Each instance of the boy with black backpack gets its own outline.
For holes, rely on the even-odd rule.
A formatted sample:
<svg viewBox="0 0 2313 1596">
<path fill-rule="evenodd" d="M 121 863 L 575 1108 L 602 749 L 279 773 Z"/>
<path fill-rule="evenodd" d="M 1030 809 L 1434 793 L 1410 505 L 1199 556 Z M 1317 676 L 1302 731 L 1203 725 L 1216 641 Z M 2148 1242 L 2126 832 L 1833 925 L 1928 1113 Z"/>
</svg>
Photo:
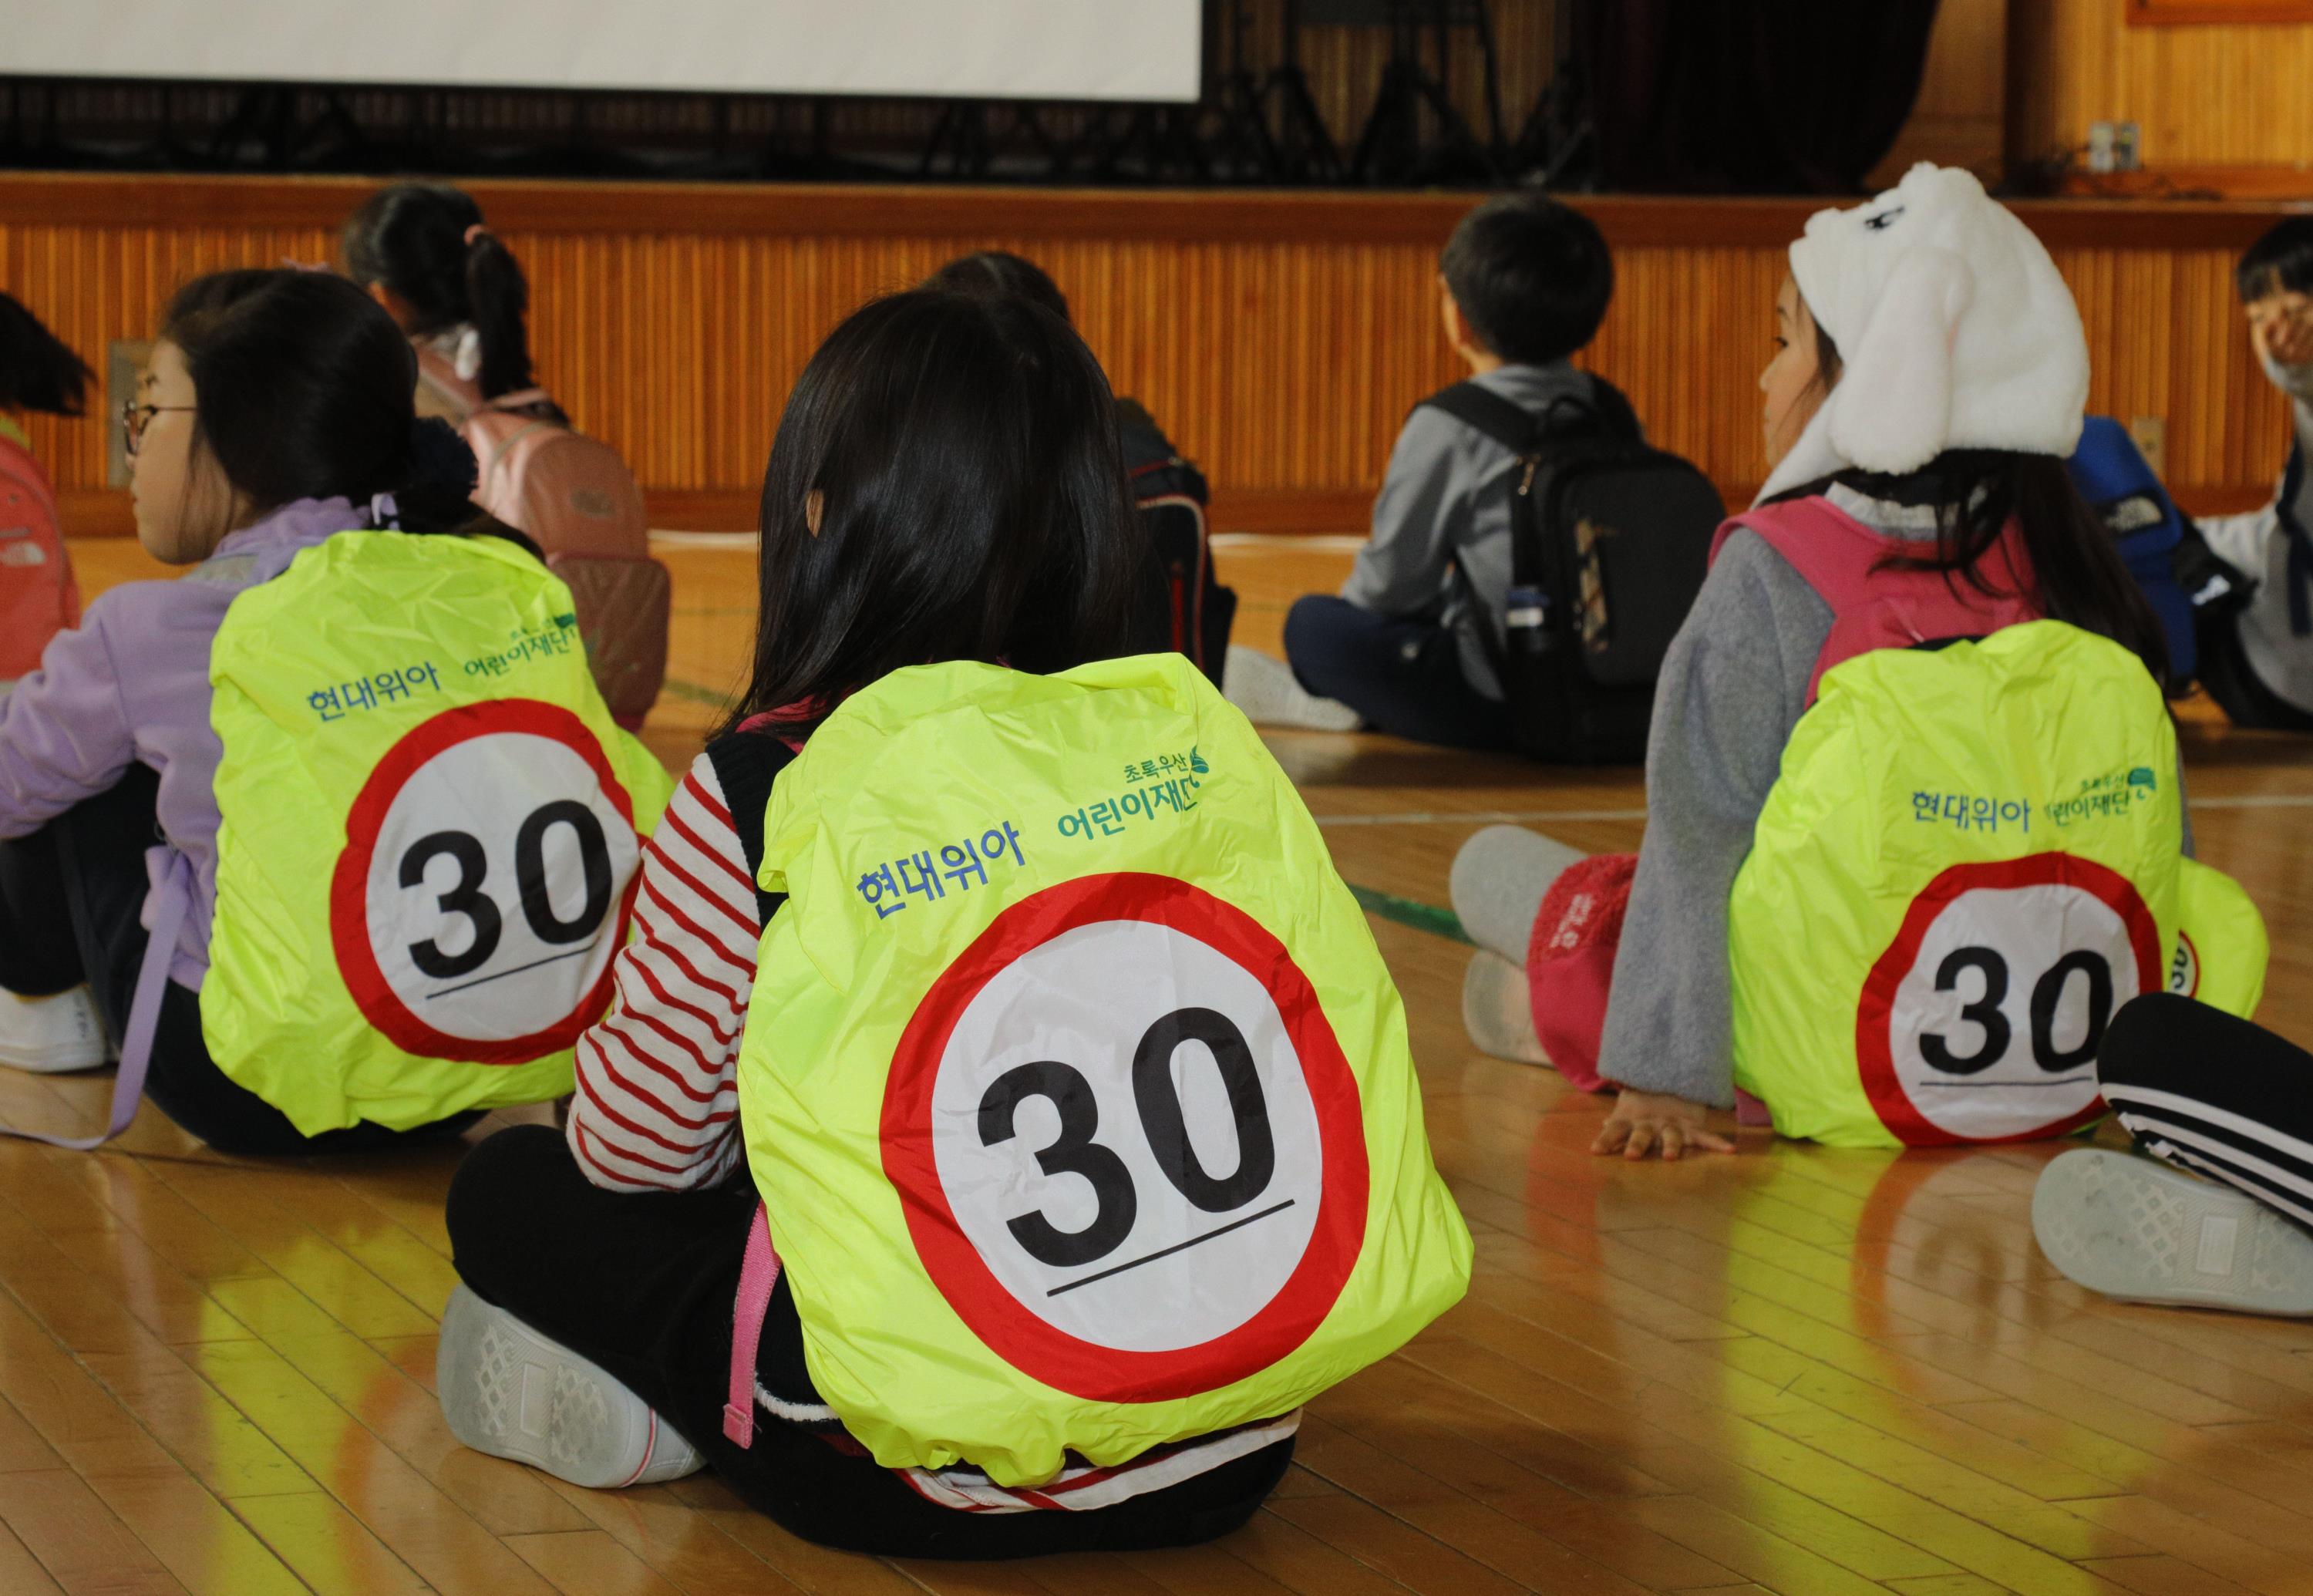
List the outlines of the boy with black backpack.
<svg viewBox="0 0 2313 1596">
<path fill-rule="evenodd" d="M 1614 269 L 1606 242 L 1589 218 L 1536 192 L 1490 199 L 1461 221 L 1440 259 L 1441 307 L 1447 338 L 1473 375 L 1416 406 L 1401 432 L 1373 513 L 1372 533 L 1340 596 L 1309 595 L 1293 605 L 1284 630 L 1289 669 L 1242 648 L 1229 651 L 1228 696 L 1256 722 L 1326 729 L 1371 728 L 1433 744 L 1510 748 L 1565 760 L 1639 758 L 1656 667 L 1702 578 L 1711 534 L 1722 512 L 1716 494 L 1691 466 L 1648 448 L 1627 401 L 1608 383 L 1570 364 L 1596 333 L 1612 295 Z"/>
</svg>

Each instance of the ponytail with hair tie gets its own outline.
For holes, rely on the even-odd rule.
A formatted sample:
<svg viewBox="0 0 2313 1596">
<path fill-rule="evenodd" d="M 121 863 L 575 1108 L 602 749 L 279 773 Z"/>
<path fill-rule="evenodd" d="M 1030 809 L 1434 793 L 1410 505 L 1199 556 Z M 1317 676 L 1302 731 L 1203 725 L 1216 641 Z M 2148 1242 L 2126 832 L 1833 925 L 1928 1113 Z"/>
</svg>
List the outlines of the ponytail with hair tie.
<svg viewBox="0 0 2313 1596">
<path fill-rule="evenodd" d="M 478 386 L 486 400 L 524 391 L 534 385 L 526 335 L 527 283 L 518 263 L 498 237 L 479 222 L 465 230 L 467 244 L 464 265 L 465 295 L 479 350 Z"/>
<path fill-rule="evenodd" d="M 527 285 L 514 255 L 486 224 L 472 197 L 448 184 L 401 183 L 382 190 L 358 207 L 347 225 L 344 243 L 347 271 L 358 284 L 383 283 L 416 313 L 404 330 L 414 338 L 457 334 L 453 364 L 462 379 L 474 382 L 487 401 L 534 387 L 526 335 Z"/>
</svg>

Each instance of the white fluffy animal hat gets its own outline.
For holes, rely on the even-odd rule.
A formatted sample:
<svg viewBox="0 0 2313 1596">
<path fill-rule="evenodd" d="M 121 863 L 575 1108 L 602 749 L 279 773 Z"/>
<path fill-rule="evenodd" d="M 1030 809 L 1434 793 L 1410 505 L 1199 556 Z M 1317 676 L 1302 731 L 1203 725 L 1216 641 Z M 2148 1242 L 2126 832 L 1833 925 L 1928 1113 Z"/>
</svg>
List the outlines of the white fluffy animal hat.
<svg viewBox="0 0 2313 1596">
<path fill-rule="evenodd" d="M 1840 380 L 1762 491 L 1762 498 L 1849 467 L 1894 474 L 1920 469 L 1945 449 L 1975 446 L 2068 457 L 2078 444 L 2088 389 L 2089 362 L 2081 321 L 2071 294 L 2040 241 L 1967 172 L 1922 163 L 1895 188 L 1854 208 L 1817 212 L 1788 252 L 1796 285 L 1816 321 L 1835 341 L 1843 361 Z"/>
</svg>

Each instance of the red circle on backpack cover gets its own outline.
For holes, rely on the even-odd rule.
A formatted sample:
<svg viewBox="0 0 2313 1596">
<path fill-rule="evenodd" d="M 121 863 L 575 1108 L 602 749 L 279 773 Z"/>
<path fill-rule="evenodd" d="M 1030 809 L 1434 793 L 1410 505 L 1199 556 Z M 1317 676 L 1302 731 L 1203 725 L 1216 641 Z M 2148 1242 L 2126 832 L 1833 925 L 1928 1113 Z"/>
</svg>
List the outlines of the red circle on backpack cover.
<svg viewBox="0 0 2313 1596">
<path fill-rule="evenodd" d="M 434 761 L 479 739 L 511 735 L 542 739 L 575 754 L 632 836 L 633 802 L 593 731 L 571 710 L 541 700 L 503 699 L 452 708 L 428 719 L 403 736 L 374 767 L 347 815 L 346 843 L 332 871 L 330 930 L 339 974 L 364 1018 L 397 1046 L 416 1056 L 487 1064 L 522 1064 L 567 1048 L 610 1004 L 613 978 L 611 958 L 564 1013 L 536 1030 L 520 1036 L 480 1038 L 460 1035 L 428 1023 L 417 1013 L 379 961 L 369 925 L 371 878 L 380 836 L 403 789 Z M 641 880 L 636 868 L 613 902 L 610 936 L 613 953 Z"/>
<path fill-rule="evenodd" d="M 1152 1402 L 1199 1395 L 1257 1373 L 1300 1346 L 1332 1309 L 1363 1248 L 1370 1179 L 1358 1083 L 1311 983 L 1280 940 L 1242 911 L 1192 884 L 1150 873 L 1115 873 L 1085 877 L 1045 889 L 1006 909 L 932 984 L 895 1049 L 880 1117 L 881 1158 L 928 1276 L 968 1328 L 992 1352 L 1029 1378 L 1089 1401 Z M 1138 921 L 1192 939 L 1256 981 L 1274 1004 L 1298 1063 L 1322 1148 L 1322 1187 L 1315 1220 L 1298 1259 L 1272 1297 L 1236 1327 L 1197 1345 L 1151 1351 L 1121 1349 L 1072 1336 L 1028 1309 L 983 1258 L 952 1205 L 935 1149 L 934 1098 L 952 1040 L 976 997 L 1015 965 L 1074 931 L 1113 921 Z M 1053 1295 L 1089 1281 L 1059 1284 Z"/>
<path fill-rule="evenodd" d="M 1908 1146 L 1991 1144 L 2058 1137 L 2093 1121 L 2106 1111 L 2102 1099 L 2092 1092 L 2086 1106 L 2058 1113 L 2045 1122 L 2002 1135 L 1972 1136 L 1955 1133 L 1930 1118 L 1913 1098 L 1896 1063 L 1895 1043 L 1900 993 L 1920 961 L 1923 948 L 1942 916 L 1970 893 L 2007 893 L 2054 888 L 2069 891 L 2108 912 L 2118 922 L 2139 992 L 2160 991 L 2163 966 L 2157 924 L 2133 883 L 2105 865 L 2065 852 L 2046 852 L 2008 860 L 1962 862 L 1939 872 L 1914 898 L 1896 935 L 1869 973 L 1858 1001 L 1855 1045 L 1861 1084 L 1881 1122 Z M 2020 999 L 2027 987 L 2011 980 L 2009 996 Z M 2011 1025 L 2009 1048 L 2023 1043 Z"/>
</svg>

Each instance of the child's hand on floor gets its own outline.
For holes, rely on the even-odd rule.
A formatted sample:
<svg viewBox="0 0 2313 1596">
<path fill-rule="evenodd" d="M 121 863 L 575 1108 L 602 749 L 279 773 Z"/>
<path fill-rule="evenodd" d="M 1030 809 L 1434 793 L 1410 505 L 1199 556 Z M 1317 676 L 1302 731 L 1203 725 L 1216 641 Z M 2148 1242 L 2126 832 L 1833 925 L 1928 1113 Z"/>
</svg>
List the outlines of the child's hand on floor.
<svg viewBox="0 0 2313 1596">
<path fill-rule="evenodd" d="M 1730 1154 L 1737 1150 L 1729 1139 L 1708 1129 L 1706 1107 L 1675 1096 L 1625 1089 L 1622 1090 L 1612 1112 L 1591 1146 L 1594 1155 L 1621 1154 L 1630 1160 L 1643 1160 L 1658 1150 L 1665 1161 L 1675 1161 L 1686 1151 L 1705 1150 Z"/>
</svg>

